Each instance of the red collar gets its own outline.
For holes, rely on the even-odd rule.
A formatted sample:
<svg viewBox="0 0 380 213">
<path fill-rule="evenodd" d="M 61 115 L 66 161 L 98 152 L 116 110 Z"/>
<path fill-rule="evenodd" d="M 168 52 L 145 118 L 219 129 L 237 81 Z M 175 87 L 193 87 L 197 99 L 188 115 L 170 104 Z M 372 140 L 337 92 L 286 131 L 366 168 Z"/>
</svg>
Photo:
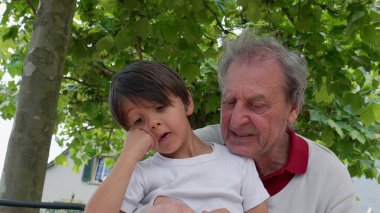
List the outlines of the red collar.
<svg viewBox="0 0 380 213">
<path fill-rule="evenodd" d="M 261 178 L 265 187 L 270 195 L 273 196 L 284 188 L 296 174 L 302 174 L 306 173 L 308 162 L 309 153 L 308 149 L 308 145 L 306 141 L 295 133 L 292 129 L 289 133 L 290 147 L 288 161 L 286 165 L 273 173 L 265 176 Z"/>
</svg>

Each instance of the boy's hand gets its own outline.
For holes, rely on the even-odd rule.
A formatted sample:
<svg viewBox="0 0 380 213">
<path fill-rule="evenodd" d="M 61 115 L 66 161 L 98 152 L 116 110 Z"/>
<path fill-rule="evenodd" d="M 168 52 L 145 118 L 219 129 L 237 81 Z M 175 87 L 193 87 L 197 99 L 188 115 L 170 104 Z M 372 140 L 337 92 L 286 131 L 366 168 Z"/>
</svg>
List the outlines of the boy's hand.
<svg viewBox="0 0 380 213">
<path fill-rule="evenodd" d="M 129 158 L 133 158 L 137 161 L 141 160 L 146 153 L 151 149 L 155 148 L 157 144 L 157 142 L 155 138 L 147 131 L 143 129 L 138 128 L 134 128 L 129 130 L 126 138 L 124 142 L 124 151 Z"/>
</svg>

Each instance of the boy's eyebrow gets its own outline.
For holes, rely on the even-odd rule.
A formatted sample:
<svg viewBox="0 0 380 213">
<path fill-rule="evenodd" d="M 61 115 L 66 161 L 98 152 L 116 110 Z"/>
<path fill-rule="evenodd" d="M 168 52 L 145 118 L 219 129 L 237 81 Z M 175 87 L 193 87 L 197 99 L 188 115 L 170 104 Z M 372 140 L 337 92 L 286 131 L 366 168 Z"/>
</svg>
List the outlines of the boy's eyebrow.
<svg viewBox="0 0 380 213">
<path fill-rule="evenodd" d="M 126 114 L 124 115 L 128 117 L 129 112 L 133 110 L 132 108 L 128 110 L 124 113 L 122 114 Z"/>
</svg>

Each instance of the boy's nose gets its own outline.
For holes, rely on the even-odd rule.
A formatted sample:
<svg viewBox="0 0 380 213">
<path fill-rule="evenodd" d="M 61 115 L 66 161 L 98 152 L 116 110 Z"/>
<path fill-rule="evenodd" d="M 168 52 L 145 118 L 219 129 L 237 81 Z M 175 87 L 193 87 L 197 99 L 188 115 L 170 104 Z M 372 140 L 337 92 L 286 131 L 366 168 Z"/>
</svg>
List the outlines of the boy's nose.
<svg viewBox="0 0 380 213">
<path fill-rule="evenodd" d="M 155 122 L 153 122 L 151 126 L 152 129 L 154 129 L 159 126 L 161 125 L 161 123 L 157 121 Z"/>
</svg>

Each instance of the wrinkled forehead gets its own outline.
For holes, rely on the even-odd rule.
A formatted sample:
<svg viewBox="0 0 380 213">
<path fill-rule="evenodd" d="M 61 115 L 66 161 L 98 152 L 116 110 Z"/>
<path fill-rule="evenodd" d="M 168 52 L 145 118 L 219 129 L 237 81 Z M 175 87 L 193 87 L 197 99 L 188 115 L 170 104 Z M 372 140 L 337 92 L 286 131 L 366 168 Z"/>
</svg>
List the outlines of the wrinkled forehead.
<svg viewBox="0 0 380 213">
<path fill-rule="evenodd" d="M 260 57 L 256 58 L 241 58 L 233 61 L 229 67 L 227 74 L 224 79 L 223 85 L 222 92 L 223 97 L 238 96 L 244 97 L 251 96 L 270 96 L 276 95 L 273 93 L 281 93 L 282 96 L 286 88 L 286 82 L 285 75 L 281 63 L 277 60 L 273 58 L 263 58 Z"/>
</svg>

